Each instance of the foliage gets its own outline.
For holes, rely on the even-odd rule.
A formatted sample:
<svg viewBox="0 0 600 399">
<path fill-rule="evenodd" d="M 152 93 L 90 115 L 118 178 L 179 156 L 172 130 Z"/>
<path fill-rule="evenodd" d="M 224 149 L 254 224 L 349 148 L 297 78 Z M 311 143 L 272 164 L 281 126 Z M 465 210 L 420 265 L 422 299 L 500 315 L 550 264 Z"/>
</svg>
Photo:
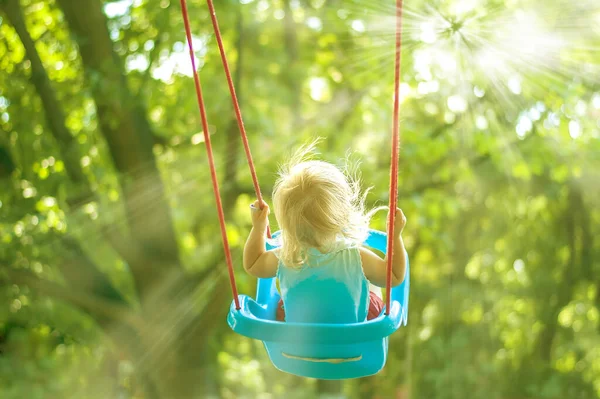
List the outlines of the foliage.
<svg viewBox="0 0 600 399">
<path fill-rule="evenodd" d="M 409 326 L 391 337 L 388 366 L 377 376 L 339 383 L 296 378 L 273 369 L 260 343 L 233 335 L 225 323 L 229 291 L 179 4 L 169 0 L 0 0 L 0 353 L 0 398 L 43 398 L 282 397 L 546 399 L 600 397 L 600 155 L 599 6 L 597 1 L 445 0 L 405 2 L 402 63 L 400 204 L 408 218 L 406 237 L 413 272 Z M 324 159 L 340 163 L 348 156 L 359 163 L 370 205 L 387 203 L 395 12 L 393 1 L 333 0 L 227 0 L 216 5 L 262 189 L 268 200 L 278 166 L 293 148 L 317 136 L 325 137 L 320 149 Z M 249 229 L 248 206 L 254 195 L 205 2 L 188 0 L 194 38 L 240 292 L 251 294 L 255 282 L 241 272 L 241 249 Z M 385 222 L 379 214 L 372 226 L 383 230 Z"/>
</svg>

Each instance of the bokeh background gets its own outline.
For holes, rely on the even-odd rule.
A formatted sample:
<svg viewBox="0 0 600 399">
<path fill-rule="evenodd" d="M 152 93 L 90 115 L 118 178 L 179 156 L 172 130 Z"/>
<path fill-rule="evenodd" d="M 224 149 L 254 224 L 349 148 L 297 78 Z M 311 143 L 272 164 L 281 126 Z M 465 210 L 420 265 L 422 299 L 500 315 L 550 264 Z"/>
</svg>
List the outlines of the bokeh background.
<svg viewBox="0 0 600 399">
<path fill-rule="evenodd" d="M 8 399 L 83 398 L 215 398 L 592 399 L 600 396 L 600 3 L 596 0 L 405 0 L 401 98 L 401 146 L 399 204 L 409 219 L 404 238 L 413 262 L 409 325 L 391 336 L 388 366 L 377 376 L 342 382 L 302 379 L 276 371 L 258 342 L 232 334 L 225 321 L 231 300 L 179 4 L 176 0 L 0 0 L 0 397 Z M 370 207 L 387 203 L 392 102 L 395 7 L 393 0 L 219 0 L 216 6 L 262 188 L 268 202 L 278 167 L 295 147 L 320 136 L 320 158 L 340 164 L 347 158 L 359 164 Z M 256 281 L 243 273 L 240 254 L 250 226 L 248 207 L 254 195 L 205 1 L 189 0 L 191 22 L 240 292 L 252 295 Z M 384 212 L 373 220 L 374 228 L 385 228 Z"/>
</svg>

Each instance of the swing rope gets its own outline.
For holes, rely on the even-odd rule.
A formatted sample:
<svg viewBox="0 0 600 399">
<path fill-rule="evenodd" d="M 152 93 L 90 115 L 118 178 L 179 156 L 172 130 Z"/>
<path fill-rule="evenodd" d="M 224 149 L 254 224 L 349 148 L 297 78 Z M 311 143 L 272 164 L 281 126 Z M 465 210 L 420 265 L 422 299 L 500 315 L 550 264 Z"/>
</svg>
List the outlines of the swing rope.
<svg viewBox="0 0 600 399">
<path fill-rule="evenodd" d="M 219 50 L 223 66 L 227 80 L 231 98 L 235 112 L 236 117 L 239 130 L 246 156 L 252 179 L 254 188 L 260 209 L 263 209 L 263 200 L 249 144 L 243 120 L 239 103 L 224 48 L 221 34 L 213 2 L 212 0 L 207 0 L 208 7 L 210 12 L 211 19 Z M 269 226 L 267 224 L 267 236 L 271 239 L 271 234 Z"/>
<path fill-rule="evenodd" d="M 391 286 L 394 234 L 395 212 L 397 206 L 399 149 L 399 118 L 400 78 L 402 14 L 402 0 L 396 0 L 396 36 L 395 59 L 394 99 L 390 177 L 389 206 L 390 210 L 387 243 L 388 252 L 386 280 L 386 309 L 385 314 L 389 315 L 391 296 Z M 216 173 L 204 103 L 200 81 L 196 67 L 186 0 L 180 0 L 193 71 L 196 92 L 202 123 L 211 175 L 212 184 L 218 212 L 222 238 L 229 274 L 230 282 L 236 308 L 240 309 L 230 250 L 226 232 L 225 221 Z M 256 195 L 261 207 L 264 203 L 262 197 L 247 137 L 237 96 L 225 52 L 214 6 L 212 0 L 207 0 L 213 26 L 227 80 L 232 101 L 234 108 L 239 129 L 251 174 Z M 270 229 L 267 227 L 267 234 L 270 238 Z"/>
<path fill-rule="evenodd" d="M 197 98 L 201 119 L 208 158 L 212 183 L 217 209 L 220 226 L 223 245 L 228 268 L 231 287 L 236 309 L 240 309 L 239 301 L 230 249 L 226 231 L 225 219 L 222 204 L 217 177 L 209 131 L 203 96 L 199 77 L 196 66 L 187 6 L 186 0 L 180 0 L 185 29 L 187 38 Z"/>
<path fill-rule="evenodd" d="M 400 91 L 400 75 L 402 32 L 402 12 L 403 0 L 396 0 L 396 37 L 395 60 L 394 97 L 392 136 L 391 163 L 390 167 L 389 216 L 389 222 L 387 242 L 387 264 L 386 287 L 386 301 L 385 314 L 389 316 L 391 299 L 392 262 L 393 258 L 394 244 L 395 217 L 397 205 L 398 183 L 399 143 L 399 113 Z"/>
</svg>

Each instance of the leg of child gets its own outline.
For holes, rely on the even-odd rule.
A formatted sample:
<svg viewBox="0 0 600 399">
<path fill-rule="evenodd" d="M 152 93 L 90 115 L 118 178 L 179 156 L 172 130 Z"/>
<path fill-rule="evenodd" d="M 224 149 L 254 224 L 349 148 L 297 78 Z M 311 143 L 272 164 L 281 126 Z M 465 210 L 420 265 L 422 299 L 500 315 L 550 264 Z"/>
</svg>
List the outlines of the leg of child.
<svg viewBox="0 0 600 399">
<path fill-rule="evenodd" d="M 280 299 L 277 306 L 276 315 L 276 320 L 279 321 L 284 322 L 285 320 L 285 312 L 282 299 Z"/>
<path fill-rule="evenodd" d="M 276 287 L 277 291 L 279 294 L 280 298 L 277 306 L 276 315 L 276 320 L 279 321 L 284 322 L 285 320 L 285 312 L 284 308 L 283 301 L 281 298 L 281 292 L 280 287 L 279 278 L 276 278 Z"/>
<path fill-rule="evenodd" d="M 378 317 L 381 313 L 383 311 L 384 305 L 382 298 L 382 292 L 381 288 L 370 284 L 370 300 L 367 318 L 367 321 Z"/>
</svg>

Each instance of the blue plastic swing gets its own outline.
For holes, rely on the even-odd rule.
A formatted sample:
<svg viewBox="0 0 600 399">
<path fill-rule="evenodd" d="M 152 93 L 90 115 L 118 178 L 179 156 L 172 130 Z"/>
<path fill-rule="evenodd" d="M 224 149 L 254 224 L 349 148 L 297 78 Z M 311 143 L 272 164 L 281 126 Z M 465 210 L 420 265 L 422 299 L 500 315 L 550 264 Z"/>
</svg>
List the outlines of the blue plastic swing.
<svg viewBox="0 0 600 399">
<path fill-rule="evenodd" d="M 256 300 L 244 295 L 238 295 L 241 309 L 237 310 L 233 302 L 228 317 L 228 323 L 234 332 L 255 339 L 262 340 L 274 366 L 282 371 L 300 376 L 331 380 L 363 377 L 378 373 L 386 363 L 389 336 L 401 326 L 407 324 L 410 280 L 408 256 L 407 261 L 405 278 L 402 284 L 392 289 L 390 315 L 381 314 L 373 320 L 349 324 L 336 323 L 335 316 L 331 319 L 331 324 L 316 324 L 276 321 L 276 310 L 280 297 L 275 285 L 275 278 L 259 279 L 257 287 Z M 370 234 L 363 244 L 386 253 L 386 234 L 375 230 L 370 230 Z M 321 288 L 313 295 L 322 297 L 326 296 L 328 291 Z M 267 249 L 275 248 L 267 244 Z"/>
<path fill-rule="evenodd" d="M 238 296 L 226 232 L 225 220 L 220 200 L 217 200 L 217 209 L 234 299 L 239 300 L 240 309 L 236 309 L 236 300 L 232 303 L 228 317 L 228 322 L 233 331 L 245 336 L 263 341 L 272 363 L 280 370 L 301 376 L 325 379 L 343 379 L 367 376 L 378 373 L 385 365 L 388 347 L 388 337 L 402 325 L 407 324 L 410 275 L 407 255 L 406 275 L 403 283 L 391 291 L 391 308 L 388 315 L 382 314 L 375 319 L 358 323 L 336 323 L 335 316 L 331 318 L 331 324 L 276 322 L 276 308 L 280 298 L 273 278 L 259 279 L 256 300 L 243 295 Z M 396 0 L 396 45 L 394 99 L 394 120 L 392 134 L 392 152 L 390 174 L 390 209 L 396 209 L 399 137 L 400 65 L 402 0 Z M 194 56 L 193 43 L 188 14 L 186 0 L 180 0 L 196 90 L 211 173 L 211 179 L 215 196 L 220 199 L 204 102 Z M 207 0 L 212 21 L 236 114 L 258 201 L 262 199 L 234 86 L 223 47 L 212 0 Z M 386 234 L 372 230 L 363 244 L 386 253 Z M 316 289 L 313 295 L 333 295 L 340 287 L 332 284 L 330 290 Z M 393 227 L 393 218 L 389 221 Z"/>
</svg>

